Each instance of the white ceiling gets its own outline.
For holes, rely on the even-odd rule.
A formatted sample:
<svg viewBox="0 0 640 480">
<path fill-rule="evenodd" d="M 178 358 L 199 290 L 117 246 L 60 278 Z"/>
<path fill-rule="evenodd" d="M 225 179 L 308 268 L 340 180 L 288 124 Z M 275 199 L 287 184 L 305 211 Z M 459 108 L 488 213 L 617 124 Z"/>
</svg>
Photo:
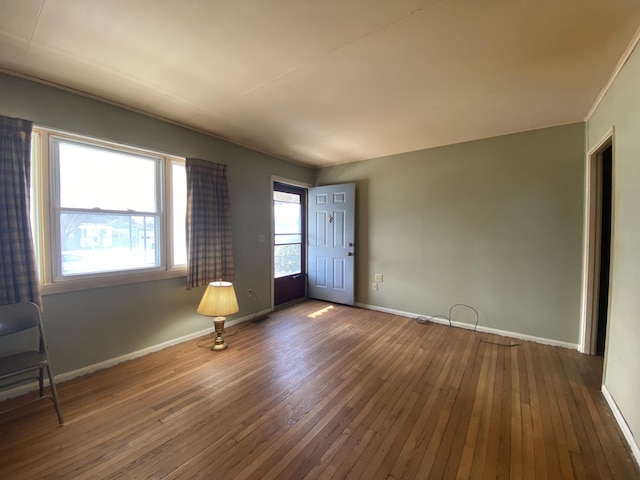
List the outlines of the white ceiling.
<svg viewBox="0 0 640 480">
<path fill-rule="evenodd" d="M 640 0 L 317 0 L 0 0 L 0 69 L 69 88 L 210 133 L 260 151 L 308 165 L 323 166 L 584 120 L 640 26 Z"/>
</svg>

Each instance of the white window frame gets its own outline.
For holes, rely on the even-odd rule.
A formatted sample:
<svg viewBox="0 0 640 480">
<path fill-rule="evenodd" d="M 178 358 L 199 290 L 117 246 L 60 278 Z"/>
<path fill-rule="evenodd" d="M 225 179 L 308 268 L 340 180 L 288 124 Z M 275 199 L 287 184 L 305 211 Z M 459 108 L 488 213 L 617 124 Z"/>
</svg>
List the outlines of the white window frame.
<svg viewBox="0 0 640 480">
<path fill-rule="evenodd" d="M 32 133 L 33 140 L 31 189 L 32 193 L 32 226 L 42 294 L 56 293 L 112 286 L 186 276 L 186 265 L 174 265 L 173 226 L 173 193 L 172 168 L 174 164 L 185 164 L 185 158 L 92 138 L 35 126 Z M 158 209 L 161 243 L 160 266 L 138 269 L 65 276 L 59 274 L 61 251 L 59 235 L 59 206 L 55 205 L 55 192 L 58 182 L 52 148 L 54 138 L 141 156 L 157 158 L 160 163 L 160 172 L 156 175 L 160 194 Z"/>
</svg>

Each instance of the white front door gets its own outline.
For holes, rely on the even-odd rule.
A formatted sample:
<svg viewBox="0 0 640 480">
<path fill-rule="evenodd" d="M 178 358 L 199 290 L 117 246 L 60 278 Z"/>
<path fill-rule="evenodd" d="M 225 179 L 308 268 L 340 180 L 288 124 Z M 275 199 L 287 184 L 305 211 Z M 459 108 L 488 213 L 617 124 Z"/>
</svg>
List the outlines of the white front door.
<svg viewBox="0 0 640 480">
<path fill-rule="evenodd" d="M 354 305 L 355 227 L 355 183 L 310 188 L 308 192 L 308 295 L 312 298 L 349 305 Z"/>
</svg>

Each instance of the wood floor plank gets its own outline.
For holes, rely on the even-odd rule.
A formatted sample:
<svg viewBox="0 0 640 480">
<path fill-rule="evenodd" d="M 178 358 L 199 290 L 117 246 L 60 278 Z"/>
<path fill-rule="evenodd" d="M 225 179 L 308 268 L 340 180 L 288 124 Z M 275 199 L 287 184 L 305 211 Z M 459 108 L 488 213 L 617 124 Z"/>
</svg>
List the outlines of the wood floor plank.
<svg viewBox="0 0 640 480">
<path fill-rule="evenodd" d="M 558 456 L 558 450 L 561 446 L 557 438 L 554 437 L 555 434 L 551 414 L 551 409 L 549 404 L 548 395 L 551 385 L 549 381 L 550 373 L 546 369 L 540 354 L 540 349 L 537 344 L 531 347 L 534 364 L 541 367 L 536 370 L 537 402 L 540 418 L 541 447 L 544 451 L 544 456 L 546 461 L 545 470 L 545 474 L 551 478 L 561 478 L 560 466 Z M 556 448 L 547 448 L 548 438 L 553 438 L 555 441 Z"/>
<path fill-rule="evenodd" d="M 567 437 L 565 430 L 565 425 L 562 418 L 562 411 L 560 406 L 562 393 L 559 380 L 562 374 L 556 367 L 554 360 L 557 348 L 550 353 L 546 352 L 539 352 L 540 363 L 546 371 L 545 377 L 548 412 L 549 418 L 553 432 L 553 437 L 556 443 L 557 460 L 561 478 L 574 478 L 573 470 Z"/>
<path fill-rule="evenodd" d="M 309 300 L 272 313 L 267 320 L 243 324 L 228 331 L 229 349 L 219 353 L 208 350 L 211 337 L 185 343 L 58 385 L 66 424 L 58 428 L 52 404 L 41 402 L 0 415 L 0 478 L 13 480 L 158 479 L 171 480 L 198 479 L 308 479 L 421 480 L 427 478 L 588 478 L 640 479 L 640 472 L 600 391 L 603 360 L 555 347 L 513 340 L 438 324 L 423 325 L 405 317 Z"/>
<path fill-rule="evenodd" d="M 495 375 L 491 406 L 489 416 L 489 422 L 488 435 L 491 440 L 488 443 L 485 455 L 485 459 L 483 473 L 483 478 L 488 480 L 498 478 L 500 447 L 506 445 L 501 436 L 502 429 L 501 426 L 503 418 L 502 412 L 509 409 L 510 403 L 504 405 L 502 392 L 509 387 L 505 386 L 504 363 L 504 348 L 497 338 L 492 339 L 497 345 L 491 345 L 496 353 Z M 506 418 L 510 418 L 508 414 Z"/>
<path fill-rule="evenodd" d="M 473 452 L 473 460 L 469 478 L 483 479 L 488 458 L 487 453 L 490 443 L 497 439 L 490 438 L 491 414 L 493 410 L 494 402 L 494 386 L 496 378 L 498 355 L 498 349 L 489 345 L 487 352 L 489 359 L 487 375 L 487 380 L 481 393 L 483 397 L 482 404 L 482 409 L 480 413 L 480 421 Z"/>
<path fill-rule="evenodd" d="M 529 393 L 531 421 L 533 437 L 534 467 L 534 474 L 535 478 L 549 478 L 547 468 L 547 460 L 546 462 L 547 451 L 544 434 L 544 419 L 540 400 L 538 380 L 542 377 L 543 373 L 535 368 L 534 357 L 532 353 L 536 346 L 529 344 L 524 344 L 526 360 L 526 366 L 529 383 Z"/>
<path fill-rule="evenodd" d="M 480 345 L 477 337 L 467 335 L 468 339 L 462 356 L 460 360 L 456 379 L 452 381 L 452 385 L 457 389 L 457 393 L 445 434 L 439 448 L 431 473 L 435 478 L 442 477 L 453 478 L 458 470 L 464 447 L 466 433 L 468 429 L 472 411 L 471 407 L 474 399 L 474 392 L 477 386 L 482 363 L 472 361 L 477 358 Z M 473 365 L 473 368 L 467 368 L 467 365 Z"/>
<path fill-rule="evenodd" d="M 424 371 L 421 381 L 425 388 L 426 398 L 422 404 L 422 411 L 419 418 L 411 432 L 405 447 L 412 447 L 413 451 L 407 451 L 403 448 L 403 455 L 408 461 L 401 463 L 396 462 L 392 471 L 392 476 L 399 478 L 418 478 L 425 473 L 419 469 L 425 453 L 432 444 L 434 449 L 437 445 L 433 441 L 433 436 L 438 423 L 437 419 L 446 404 L 446 400 L 450 393 L 450 389 L 446 388 L 446 383 L 450 373 L 453 363 L 448 361 L 448 357 L 455 354 L 456 350 L 454 342 L 439 340 L 430 344 L 434 355 L 433 360 Z M 440 330 L 447 327 L 437 326 Z"/>
<path fill-rule="evenodd" d="M 464 444 L 456 475 L 459 480 L 470 478 L 473 467 L 473 461 L 475 454 L 482 417 L 483 407 L 485 399 L 484 393 L 487 388 L 487 383 L 489 380 L 488 372 L 490 368 L 491 354 L 482 342 L 479 346 L 476 365 L 480 364 L 480 370 L 476 388 L 473 397 L 473 403 L 470 407 L 470 416 L 467 430 L 464 435 Z"/>
<path fill-rule="evenodd" d="M 524 432 L 522 408 L 521 387 L 520 383 L 521 379 L 519 367 L 519 361 L 521 349 L 516 347 L 510 347 L 509 355 L 511 379 L 511 396 L 504 401 L 511 401 L 510 436 L 511 443 L 510 450 L 509 478 L 516 479 L 520 479 L 524 478 L 524 462 L 523 443 Z"/>
</svg>

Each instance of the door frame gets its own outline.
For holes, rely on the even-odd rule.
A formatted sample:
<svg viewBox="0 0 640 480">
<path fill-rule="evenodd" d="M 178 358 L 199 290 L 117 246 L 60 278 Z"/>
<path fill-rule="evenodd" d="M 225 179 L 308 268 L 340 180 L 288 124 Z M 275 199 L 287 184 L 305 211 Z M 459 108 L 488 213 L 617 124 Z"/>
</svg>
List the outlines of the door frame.
<svg viewBox="0 0 640 480">
<path fill-rule="evenodd" d="M 579 352 L 595 356 L 597 344 L 599 279 L 600 271 L 601 233 L 600 221 L 601 217 L 602 196 L 601 175 L 603 153 L 608 147 L 612 147 L 612 193 L 611 216 L 611 240 L 613 244 L 614 232 L 615 203 L 614 199 L 615 185 L 615 131 L 612 127 L 587 154 L 585 173 L 585 202 L 584 225 L 583 262 L 582 289 L 581 324 Z M 610 279 L 613 265 L 613 248 L 611 248 Z M 608 296 L 611 297 L 612 282 L 610 280 Z M 607 316 L 610 317 L 611 304 L 609 300 Z"/>
<path fill-rule="evenodd" d="M 274 267 L 275 263 L 274 254 L 275 247 L 274 228 L 274 204 L 273 200 L 274 188 L 274 183 L 279 183 L 301 188 L 307 189 L 313 186 L 312 184 L 274 175 L 270 175 L 269 197 L 270 201 L 270 226 L 269 224 L 270 237 L 270 306 L 272 311 L 275 307 L 275 303 L 274 296 L 275 292 L 274 283 Z M 307 231 L 306 222 L 304 222 L 303 227 L 306 237 Z M 306 257 L 304 260 L 306 263 Z"/>
</svg>

